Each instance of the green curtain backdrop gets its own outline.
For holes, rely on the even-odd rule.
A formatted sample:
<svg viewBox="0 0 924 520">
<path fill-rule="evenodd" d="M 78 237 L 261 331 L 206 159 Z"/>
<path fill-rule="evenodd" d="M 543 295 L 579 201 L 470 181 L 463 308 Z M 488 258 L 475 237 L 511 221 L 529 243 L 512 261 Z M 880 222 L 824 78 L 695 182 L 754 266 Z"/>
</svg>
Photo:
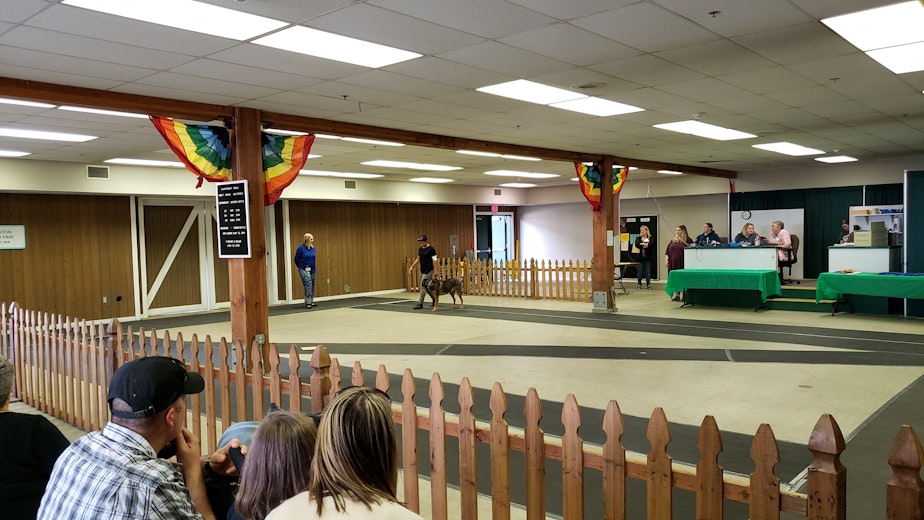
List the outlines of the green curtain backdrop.
<svg viewBox="0 0 924 520">
<path fill-rule="evenodd" d="M 865 205 L 894 205 L 903 204 L 903 183 L 898 184 L 866 185 Z"/>
<path fill-rule="evenodd" d="M 733 193 L 730 197 L 730 211 L 755 210 L 791 209 L 803 208 L 804 212 L 804 232 L 800 239 L 799 262 L 803 264 L 804 278 L 817 278 L 818 274 L 828 270 L 827 246 L 837 243 L 841 220 L 848 217 L 849 207 L 863 204 L 863 186 L 848 187 L 769 191 L 762 192 Z"/>
<path fill-rule="evenodd" d="M 905 226 L 903 235 L 905 252 L 907 260 L 906 270 L 910 273 L 924 273 L 924 240 L 918 240 L 924 230 L 924 178 L 924 171 L 907 171 L 905 178 L 907 185 L 907 200 L 904 200 Z M 924 300 L 907 300 L 907 310 L 909 316 L 924 316 Z"/>
</svg>

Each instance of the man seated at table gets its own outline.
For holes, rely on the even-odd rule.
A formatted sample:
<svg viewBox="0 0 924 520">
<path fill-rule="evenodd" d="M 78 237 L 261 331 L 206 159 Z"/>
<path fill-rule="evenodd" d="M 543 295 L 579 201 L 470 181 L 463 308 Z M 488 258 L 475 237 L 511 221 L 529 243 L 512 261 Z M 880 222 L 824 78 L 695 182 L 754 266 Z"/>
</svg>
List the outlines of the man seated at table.
<svg viewBox="0 0 924 520">
<path fill-rule="evenodd" d="M 718 234 L 714 232 L 713 225 L 707 222 L 703 226 L 703 233 L 697 236 L 695 243 L 698 246 L 703 246 L 720 244 L 721 240 Z"/>
<path fill-rule="evenodd" d="M 784 229 L 784 223 L 781 221 L 774 221 L 771 225 L 771 234 L 765 239 L 767 243 L 772 244 L 777 246 L 778 258 L 780 262 L 785 262 L 789 260 L 789 250 L 792 249 L 792 243 L 790 233 Z M 779 274 L 782 280 L 782 270 Z"/>
</svg>

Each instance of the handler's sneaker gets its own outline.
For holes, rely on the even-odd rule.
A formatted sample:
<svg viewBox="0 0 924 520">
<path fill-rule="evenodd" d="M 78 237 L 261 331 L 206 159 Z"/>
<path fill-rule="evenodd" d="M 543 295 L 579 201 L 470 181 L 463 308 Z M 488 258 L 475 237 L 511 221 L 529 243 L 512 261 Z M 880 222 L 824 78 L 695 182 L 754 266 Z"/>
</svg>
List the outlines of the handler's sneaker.
<svg viewBox="0 0 924 520">
<path fill-rule="evenodd" d="M 424 308 L 423 307 L 423 305 L 419 303 L 412 308 L 416 310 Z"/>
</svg>

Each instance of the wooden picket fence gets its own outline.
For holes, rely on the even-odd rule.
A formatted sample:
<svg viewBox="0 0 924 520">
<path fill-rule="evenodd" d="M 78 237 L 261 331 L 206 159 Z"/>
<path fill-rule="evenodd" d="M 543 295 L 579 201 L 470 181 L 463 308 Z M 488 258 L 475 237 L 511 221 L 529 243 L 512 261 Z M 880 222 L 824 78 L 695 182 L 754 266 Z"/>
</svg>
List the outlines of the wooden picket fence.
<svg viewBox="0 0 924 520">
<path fill-rule="evenodd" d="M 721 434 L 712 416 L 705 417 L 698 432 L 699 461 L 694 465 L 675 462 L 666 448 L 671 440 L 669 423 L 662 409 L 654 409 L 646 432 L 652 448 L 648 454 L 627 451 L 620 442 L 626 428 L 618 404 L 611 400 L 606 408 L 602 426 L 607 440 L 600 446 L 583 441 L 578 429 L 584 426 L 575 396 L 566 396 L 561 419 L 565 432 L 560 438 L 545 434 L 541 427 L 542 411 L 538 392 L 530 388 L 524 406 L 525 428 L 514 428 L 508 425 L 506 397 L 500 384 L 494 384 L 490 397 L 491 418 L 480 420 L 473 415 L 474 393 L 467 377 L 462 380 L 458 396 L 461 412 L 456 416 L 445 411 L 443 385 L 438 373 L 433 375 L 428 386 L 429 409 L 413 404 L 418 391 L 412 371 L 403 370 L 400 402 L 392 405 L 395 423 L 400 426 L 404 475 L 420 475 L 418 430 L 428 431 L 431 519 L 444 520 L 449 517 L 446 436 L 458 438 L 460 510 L 462 520 L 477 519 L 478 490 L 475 456 L 477 442 L 490 445 L 492 518 L 510 519 L 511 452 L 525 453 L 525 504 L 527 520 L 546 518 L 546 473 L 549 460 L 562 463 L 563 519 L 583 520 L 586 492 L 600 498 L 604 520 L 626 519 L 628 478 L 645 482 L 648 520 L 671 520 L 673 489 L 682 489 L 696 493 L 696 519 L 722 520 L 724 500 L 747 504 L 750 520 L 777 520 L 783 512 L 811 520 L 846 520 L 846 469 L 839 460 L 846 443 L 835 420 L 825 413 L 818 421 L 807 443 L 813 457 L 807 473 L 807 492 L 790 491 L 773 472 L 780 456 L 770 425 L 761 425 L 753 438 L 750 454 L 756 468 L 749 476 L 725 472 L 717 461 L 722 449 Z M 109 418 L 105 396 L 111 374 L 121 363 L 145 355 L 166 355 L 185 360 L 188 368 L 211 382 L 202 394 L 190 396 L 191 430 L 206 432 L 204 446 L 211 453 L 224 426 L 240 420 L 260 420 L 270 400 L 294 411 L 321 412 L 342 385 L 341 366 L 321 345 L 313 349 L 310 378 L 300 379 L 301 350 L 293 345 L 288 351 L 288 377 L 283 377 L 282 360 L 275 344 L 267 345 L 269 364 L 264 373 L 245 371 L 235 360 L 242 349 L 223 340 L 200 342 L 194 334 L 187 344 L 181 335 L 123 328 L 117 321 L 94 324 L 5 305 L 0 306 L 2 325 L 0 353 L 14 360 L 16 368 L 16 395 L 30 405 L 86 430 L 100 429 Z M 924 451 L 913 428 L 902 427 L 887 457 L 894 474 L 887 484 L 886 519 L 921 520 L 924 494 L 920 473 Z M 404 478 L 404 500 L 409 509 L 420 511 L 419 480 Z M 602 489 L 585 489 L 585 471 L 602 472 Z M 377 368 L 374 386 L 389 393 L 389 374 L 383 365 Z M 360 362 L 353 364 L 349 385 L 365 385 L 365 378 Z M 262 354 L 253 346 L 250 366 L 260 366 Z"/>
<path fill-rule="evenodd" d="M 588 302 L 592 301 L 591 266 L 586 260 L 539 260 L 533 259 L 520 261 L 494 262 L 490 260 L 472 260 L 453 258 L 441 258 L 434 267 L 438 278 L 443 279 L 455 277 L 463 281 L 465 294 L 477 295 Z M 416 270 L 406 275 L 406 289 L 410 292 L 419 292 L 420 271 Z M 406 259 L 404 266 L 405 274 L 412 263 L 412 259 Z"/>
</svg>

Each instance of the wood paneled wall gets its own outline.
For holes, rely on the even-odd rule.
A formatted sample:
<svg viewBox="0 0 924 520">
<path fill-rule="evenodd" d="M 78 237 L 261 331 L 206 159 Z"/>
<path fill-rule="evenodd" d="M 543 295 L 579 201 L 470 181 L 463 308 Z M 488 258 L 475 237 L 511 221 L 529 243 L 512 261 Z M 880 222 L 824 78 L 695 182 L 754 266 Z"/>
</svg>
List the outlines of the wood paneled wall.
<svg viewBox="0 0 924 520">
<path fill-rule="evenodd" d="M 413 259 L 417 253 L 416 236 L 426 234 L 440 257 L 449 257 L 450 235 L 459 235 L 459 255 L 464 256 L 465 250 L 473 248 L 474 236 L 474 208 L 469 205 L 444 205 L 428 204 L 289 201 L 291 243 L 295 248 L 303 242 L 303 235 L 307 232 L 313 233 L 318 253 L 317 265 L 318 278 L 315 282 L 315 296 L 324 296 L 397 289 L 405 287 L 404 264 L 406 258 Z M 297 272 L 293 270 L 293 297 L 297 299 L 302 296 L 301 282 Z M 294 251 L 281 252 L 291 263 Z"/>
<path fill-rule="evenodd" d="M 115 316 L 129 316 L 135 314 L 132 269 L 130 199 L 126 196 L 89 196 L 0 193 L 0 224 L 26 225 L 26 250 L 0 250 L 0 301 L 14 301 L 26 308 L 42 309 L 48 312 L 93 319 Z M 107 298 L 107 303 L 102 303 L 103 296 Z"/>
<path fill-rule="evenodd" d="M 194 224 L 185 238 L 158 291 L 150 303 L 150 308 L 158 308 L 198 304 L 202 301 L 200 286 L 199 243 L 198 227 Z M 144 235 L 148 291 L 152 287 L 191 211 L 192 206 L 144 206 Z"/>
</svg>

